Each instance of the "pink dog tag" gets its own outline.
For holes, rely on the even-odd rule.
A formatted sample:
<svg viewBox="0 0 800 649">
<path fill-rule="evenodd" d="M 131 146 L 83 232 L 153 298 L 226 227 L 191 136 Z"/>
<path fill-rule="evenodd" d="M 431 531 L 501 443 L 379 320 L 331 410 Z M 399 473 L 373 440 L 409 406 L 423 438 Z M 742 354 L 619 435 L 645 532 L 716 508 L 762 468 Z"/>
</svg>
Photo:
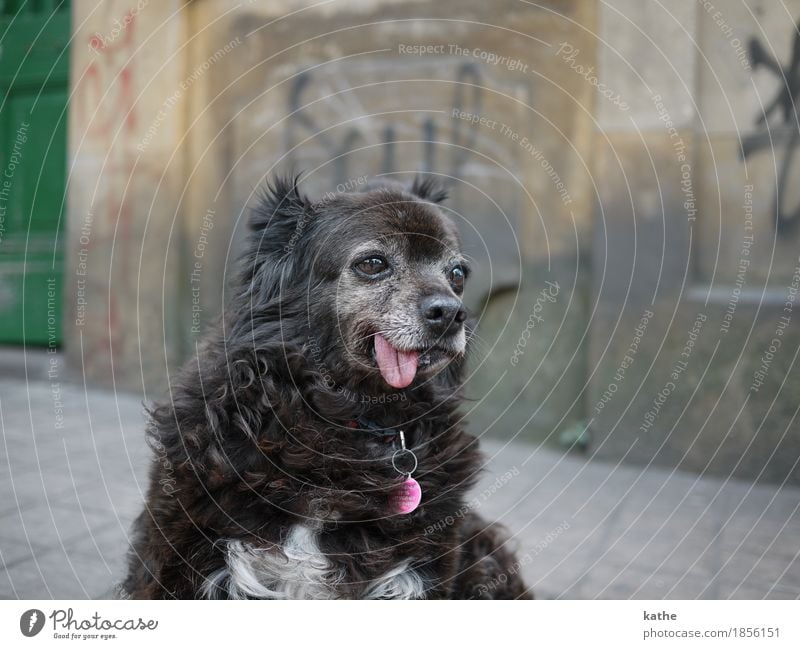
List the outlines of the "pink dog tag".
<svg viewBox="0 0 800 649">
<path fill-rule="evenodd" d="M 419 506 L 422 496 L 421 488 L 418 482 L 412 477 L 408 477 L 404 482 L 397 486 L 393 492 L 389 495 L 389 504 L 394 514 L 407 514 L 412 512 Z"/>
</svg>

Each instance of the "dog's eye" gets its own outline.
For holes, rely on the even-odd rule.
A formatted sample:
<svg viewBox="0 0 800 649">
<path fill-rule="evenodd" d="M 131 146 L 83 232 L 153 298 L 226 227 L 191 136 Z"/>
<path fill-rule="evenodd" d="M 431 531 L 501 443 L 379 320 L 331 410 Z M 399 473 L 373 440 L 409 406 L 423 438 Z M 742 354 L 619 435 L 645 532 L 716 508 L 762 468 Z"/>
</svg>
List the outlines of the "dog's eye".
<svg viewBox="0 0 800 649">
<path fill-rule="evenodd" d="M 377 256 L 371 256 L 355 264 L 355 268 L 363 274 L 373 276 L 382 273 L 388 269 L 388 263 L 384 258 Z"/>
<path fill-rule="evenodd" d="M 450 283 L 454 291 L 459 294 L 463 291 L 466 274 L 461 266 L 456 266 L 449 271 L 448 275 Z"/>
</svg>

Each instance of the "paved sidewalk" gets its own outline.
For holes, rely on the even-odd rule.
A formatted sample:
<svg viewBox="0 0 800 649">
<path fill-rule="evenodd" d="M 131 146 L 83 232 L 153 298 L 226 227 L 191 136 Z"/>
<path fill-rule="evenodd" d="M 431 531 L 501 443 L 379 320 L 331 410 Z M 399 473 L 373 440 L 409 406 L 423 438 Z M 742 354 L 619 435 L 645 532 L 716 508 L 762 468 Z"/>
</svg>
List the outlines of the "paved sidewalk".
<svg viewBox="0 0 800 649">
<path fill-rule="evenodd" d="M 552 450 L 487 441 L 483 444 L 491 459 L 486 474 L 471 502 L 488 517 L 502 521 L 513 532 L 522 570 L 540 598 L 798 598 L 800 594 L 800 489 L 709 479 L 653 468 L 619 467 L 562 455 Z M 29 384 L 0 377 L 0 564 L 0 597 L 33 598 L 108 598 L 121 574 L 129 525 L 141 506 L 149 452 L 144 444 L 142 406 L 134 397 L 62 384 L 54 396 L 49 383 L 38 381 Z M 56 430 L 54 423 L 62 405 L 64 427 Z"/>
</svg>

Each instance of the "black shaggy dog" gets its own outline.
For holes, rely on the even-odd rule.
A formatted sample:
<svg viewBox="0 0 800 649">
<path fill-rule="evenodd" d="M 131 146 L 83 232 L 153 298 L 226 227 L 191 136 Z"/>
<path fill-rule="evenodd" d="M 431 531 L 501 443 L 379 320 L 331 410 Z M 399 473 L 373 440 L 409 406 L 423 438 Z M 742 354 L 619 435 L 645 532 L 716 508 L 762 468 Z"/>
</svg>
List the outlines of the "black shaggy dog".
<svg viewBox="0 0 800 649">
<path fill-rule="evenodd" d="M 460 297 L 468 271 L 454 225 L 438 206 L 445 193 L 429 181 L 415 182 L 409 190 L 399 185 L 381 186 L 312 203 L 299 193 L 296 180 L 277 180 L 256 208 L 237 291 L 219 324 L 171 386 L 170 399 L 152 409 L 148 435 L 156 454 L 145 510 L 136 521 L 124 594 L 136 598 L 529 598 L 518 572 L 519 565 L 498 530 L 471 512 L 465 498 L 482 465 L 475 439 L 464 432 L 457 411 L 469 324 Z"/>
</svg>

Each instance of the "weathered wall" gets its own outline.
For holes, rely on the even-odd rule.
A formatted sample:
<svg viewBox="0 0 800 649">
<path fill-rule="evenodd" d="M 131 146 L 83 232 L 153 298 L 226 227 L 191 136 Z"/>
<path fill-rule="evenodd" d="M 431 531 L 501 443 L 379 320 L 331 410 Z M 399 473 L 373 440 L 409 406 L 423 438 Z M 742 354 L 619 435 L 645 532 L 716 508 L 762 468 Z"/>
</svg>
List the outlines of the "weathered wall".
<svg viewBox="0 0 800 649">
<path fill-rule="evenodd" d="M 77 380 L 129 389 L 146 390 L 148 398 L 163 375 L 164 360 L 176 357 L 180 335 L 176 327 L 175 302 L 182 288 L 176 280 L 180 263 L 177 253 L 181 237 L 180 198 L 183 185 L 185 155 L 181 144 L 186 98 L 184 92 L 186 20 L 179 1 L 152 3 L 115 0 L 102 3 L 74 2 L 69 135 L 68 230 L 65 276 L 65 346 L 68 369 Z"/>
<path fill-rule="evenodd" d="M 626 115 L 601 102 L 598 108 L 599 128 L 595 138 L 601 206 L 596 215 L 593 255 L 596 316 L 592 323 L 591 367 L 594 372 L 588 414 L 598 456 L 646 464 L 652 462 L 700 472 L 764 479 L 800 481 L 797 464 L 800 435 L 795 418 L 800 377 L 796 362 L 800 334 L 794 292 L 798 282 L 798 230 L 788 215 L 796 211 L 796 164 L 777 191 L 785 190 L 781 211 L 789 220 L 776 223 L 775 204 L 776 184 L 787 148 L 796 149 L 798 128 L 795 116 L 770 115 L 770 129 L 757 121 L 781 88 L 776 73 L 751 56 L 747 44 L 755 37 L 781 65 L 789 64 L 795 28 L 788 16 L 800 16 L 800 2 L 786 2 L 789 12 L 768 2 L 700 2 L 684 0 L 660 7 L 655 4 L 619 0 L 606 4 L 600 15 L 600 72 L 604 80 L 632 100 Z M 765 360 L 765 376 L 756 375 Z"/>
</svg>

